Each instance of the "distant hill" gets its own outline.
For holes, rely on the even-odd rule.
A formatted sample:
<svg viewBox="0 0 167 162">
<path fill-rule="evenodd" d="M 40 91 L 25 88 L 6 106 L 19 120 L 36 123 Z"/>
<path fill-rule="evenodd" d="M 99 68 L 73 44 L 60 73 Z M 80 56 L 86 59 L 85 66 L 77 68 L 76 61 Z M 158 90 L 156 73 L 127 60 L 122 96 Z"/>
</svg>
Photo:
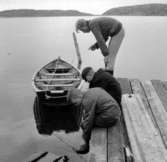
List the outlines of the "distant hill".
<svg viewBox="0 0 167 162">
<path fill-rule="evenodd" d="M 60 16 L 91 16 L 92 14 L 80 12 L 75 10 L 39 10 L 23 9 L 19 9 L 17 10 L 11 10 L 1 11 L 0 13 L 0 17 L 39 17 Z"/>
<path fill-rule="evenodd" d="M 101 15 L 101 16 L 108 15 L 116 15 L 135 16 L 167 16 L 167 4 L 153 3 L 155 4 L 146 4 L 131 6 L 119 7 L 108 10 Z M 17 10 L 10 10 L 0 11 L 0 17 L 40 17 L 59 16 L 95 16 L 95 15 L 88 13 L 81 12 L 76 10 L 42 10 L 24 9 L 19 9 Z"/>
<path fill-rule="evenodd" d="M 154 3 L 156 4 L 145 4 L 141 5 L 129 6 L 123 7 L 113 8 L 103 13 L 102 15 L 121 15 L 138 16 L 167 16 L 167 4 L 160 4 Z"/>
</svg>

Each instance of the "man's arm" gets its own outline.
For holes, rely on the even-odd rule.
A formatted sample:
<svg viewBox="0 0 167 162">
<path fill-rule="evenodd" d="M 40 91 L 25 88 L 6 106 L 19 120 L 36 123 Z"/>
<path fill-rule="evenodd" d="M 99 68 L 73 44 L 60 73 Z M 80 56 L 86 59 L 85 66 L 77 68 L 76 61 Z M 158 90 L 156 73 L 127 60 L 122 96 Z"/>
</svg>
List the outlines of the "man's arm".
<svg viewBox="0 0 167 162">
<path fill-rule="evenodd" d="M 106 40 L 107 42 L 108 37 L 104 39 L 104 38 L 101 33 L 99 27 L 94 25 L 91 29 L 91 30 L 95 37 L 97 41 L 98 42 L 93 45 L 93 46 L 97 48 L 98 46 L 100 48 L 103 55 L 103 56 L 107 56 L 109 53 L 108 49 L 106 45 Z"/>
<path fill-rule="evenodd" d="M 90 140 L 91 133 L 94 122 L 95 116 L 95 112 L 97 100 L 97 96 L 91 94 L 93 93 L 89 92 L 91 91 L 87 92 L 82 101 L 82 107 L 84 111 L 83 112 L 82 120 L 81 125 L 82 128 L 84 133 L 84 136 L 86 140 Z"/>
<path fill-rule="evenodd" d="M 97 41 L 96 43 L 91 46 L 90 45 L 90 49 L 95 49 L 93 50 L 98 49 L 99 49 L 99 46 Z M 104 38 L 105 42 L 108 40 L 108 37 L 106 37 Z"/>
</svg>

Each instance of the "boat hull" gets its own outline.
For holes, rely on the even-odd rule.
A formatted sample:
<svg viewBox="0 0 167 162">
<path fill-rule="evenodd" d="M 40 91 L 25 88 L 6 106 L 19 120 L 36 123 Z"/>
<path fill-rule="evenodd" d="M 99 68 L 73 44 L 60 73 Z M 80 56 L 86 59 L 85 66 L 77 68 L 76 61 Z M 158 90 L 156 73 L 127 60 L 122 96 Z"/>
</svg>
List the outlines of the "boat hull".
<svg viewBox="0 0 167 162">
<path fill-rule="evenodd" d="M 79 71 L 74 67 L 60 58 L 59 58 L 55 60 L 54 60 L 40 69 L 34 76 L 33 79 L 33 86 L 35 90 L 36 94 L 36 96 L 34 100 L 34 106 L 33 108 L 34 112 L 34 116 L 36 123 L 37 129 L 40 134 L 52 134 L 53 131 L 58 130 L 64 130 L 67 132 L 77 131 L 79 128 L 80 123 L 81 119 L 81 114 L 82 110 L 75 107 L 75 106 L 68 103 L 68 93 L 70 89 L 75 88 L 79 88 L 79 86 L 81 82 L 81 76 Z"/>
</svg>

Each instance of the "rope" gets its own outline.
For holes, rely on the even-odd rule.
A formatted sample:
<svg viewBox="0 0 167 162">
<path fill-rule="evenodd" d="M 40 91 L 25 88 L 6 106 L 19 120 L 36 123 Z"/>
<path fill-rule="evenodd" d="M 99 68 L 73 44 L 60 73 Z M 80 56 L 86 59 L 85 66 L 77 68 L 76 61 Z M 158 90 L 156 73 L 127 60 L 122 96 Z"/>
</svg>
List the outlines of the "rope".
<svg viewBox="0 0 167 162">
<path fill-rule="evenodd" d="M 73 152 L 74 152 L 83 160 L 85 160 L 82 156 L 76 153 L 76 149 L 70 144 L 62 139 L 59 135 L 55 134 L 56 137 L 62 142 L 70 148 L 71 148 Z"/>
</svg>

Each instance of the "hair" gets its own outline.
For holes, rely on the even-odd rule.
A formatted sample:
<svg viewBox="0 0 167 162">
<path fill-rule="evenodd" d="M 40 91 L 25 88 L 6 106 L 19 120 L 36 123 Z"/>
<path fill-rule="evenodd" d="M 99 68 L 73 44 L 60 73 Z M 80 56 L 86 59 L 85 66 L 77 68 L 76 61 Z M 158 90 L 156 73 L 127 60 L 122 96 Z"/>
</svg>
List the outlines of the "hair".
<svg viewBox="0 0 167 162">
<path fill-rule="evenodd" d="M 82 74 L 81 74 L 83 79 L 86 81 L 87 81 L 86 77 L 88 73 L 92 70 L 92 67 L 87 67 L 82 70 Z"/>
<path fill-rule="evenodd" d="M 81 27 L 85 25 L 86 20 L 84 19 L 78 19 L 75 25 L 76 32 L 78 33 L 78 29 L 79 31 Z"/>
<path fill-rule="evenodd" d="M 76 103 L 74 102 L 78 101 L 79 98 L 81 100 L 83 95 L 82 91 L 76 88 L 72 88 L 68 93 L 67 98 L 67 102 L 72 103 Z"/>
</svg>

